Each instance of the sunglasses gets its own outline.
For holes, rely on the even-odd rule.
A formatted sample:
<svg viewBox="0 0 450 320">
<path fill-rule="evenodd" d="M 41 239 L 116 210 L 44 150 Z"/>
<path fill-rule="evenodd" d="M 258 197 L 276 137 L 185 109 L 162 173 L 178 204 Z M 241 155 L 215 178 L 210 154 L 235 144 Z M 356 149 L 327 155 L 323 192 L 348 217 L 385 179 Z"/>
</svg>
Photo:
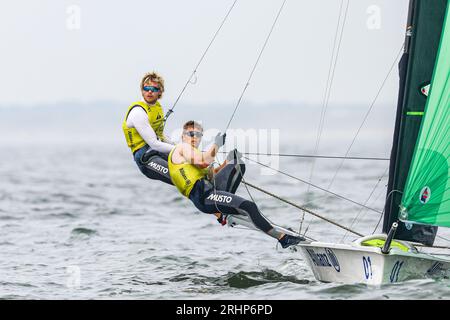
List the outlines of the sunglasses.
<svg viewBox="0 0 450 320">
<path fill-rule="evenodd" d="M 160 88 L 153 86 L 145 86 L 144 85 L 143 90 L 147 92 L 149 91 L 156 92 L 160 92 L 161 90 Z"/>
<path fill-rule="evenodd" d="M 194 131 L 185 131 L 184 134 L 190 137 L 202 137 L 203 135 L 203 133 L 202 132 Z"/>
</svg>

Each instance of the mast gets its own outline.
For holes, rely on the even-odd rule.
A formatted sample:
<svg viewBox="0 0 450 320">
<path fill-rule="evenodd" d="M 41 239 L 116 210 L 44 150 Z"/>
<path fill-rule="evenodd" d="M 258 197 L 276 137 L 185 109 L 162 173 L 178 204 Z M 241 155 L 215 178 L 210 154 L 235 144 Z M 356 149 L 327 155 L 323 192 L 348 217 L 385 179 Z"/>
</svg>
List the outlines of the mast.
<svg viewBox="0 0 450 320">
<path fill-rule="evenodd" d="M 383 232 L 388 233 L 393 223 L 397 221 L 402 195 L 413 155 L 427 99 L 426 86 L 430 84 L 433 72 L 448 0 L 410 0 L 404 52 L 399 64 L 399 70 L 400 80 L 397 110 L 391 155 L 385 212 L 383 224 Z M 437 231 L 437 227 L 421 225 L 415 225 L 399 222 L 395 238 L 397 239 L 418 242 L 428 245 L 433 244 Z"/>
</svg>

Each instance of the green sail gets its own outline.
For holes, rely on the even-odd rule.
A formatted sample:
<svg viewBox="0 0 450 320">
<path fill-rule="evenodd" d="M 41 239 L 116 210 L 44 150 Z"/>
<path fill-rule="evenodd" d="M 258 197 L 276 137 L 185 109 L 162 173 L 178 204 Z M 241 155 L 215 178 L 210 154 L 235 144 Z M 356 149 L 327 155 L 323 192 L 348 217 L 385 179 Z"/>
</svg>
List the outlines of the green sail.
<svg viewBox="0 0 450 320">
<path fill-rule="evenodd" d="M 442 31 L 441 40 L 432 80 L 430 94 L 427 100 L 424 116 L 404 191 L 401 203 L 400 220 L 424 224 L 450 227 L 450 195 L 449 162 L 450 152 L 449 148 L 450 140 L 450 26 L 449 9 L 448 7 Z"/>
</svg>

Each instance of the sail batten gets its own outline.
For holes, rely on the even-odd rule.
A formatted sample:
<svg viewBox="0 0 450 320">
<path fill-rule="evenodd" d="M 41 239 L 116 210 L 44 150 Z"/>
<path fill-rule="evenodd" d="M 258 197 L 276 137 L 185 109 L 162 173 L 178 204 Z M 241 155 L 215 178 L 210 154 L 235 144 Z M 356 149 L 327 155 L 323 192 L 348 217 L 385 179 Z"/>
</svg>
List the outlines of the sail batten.
<svg viewBox="0 0 450 320">
<path fill-rule="evenodd" d="M 403 194 L 399 218 L 403 221 L 440 226 L 450 227 L 450 180 L 449 169 L 450 147 L 450 28 L 449 7 L 443 25 L 440 45 L 438 51 L 432 82 L 416 147 Z"/>
</svg>

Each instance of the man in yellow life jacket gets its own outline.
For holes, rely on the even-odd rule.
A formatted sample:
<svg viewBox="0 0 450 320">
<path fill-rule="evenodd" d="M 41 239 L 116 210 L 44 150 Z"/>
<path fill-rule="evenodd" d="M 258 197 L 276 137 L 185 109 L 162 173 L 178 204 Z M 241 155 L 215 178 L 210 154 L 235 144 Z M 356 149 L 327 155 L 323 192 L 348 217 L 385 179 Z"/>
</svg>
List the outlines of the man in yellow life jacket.
<svg viewBox="0 0 450 320">
<path fill-rule="evenodd" d="M 245 171 L 245 167 L 236 149 L 230 152 L 225 165 L 221 167 L 214 177 L 208 167 L 213 162 L 218 149 L 224 144 L 225 136 L 218 134 L 215 139 L 215 143 L 206 151 L 202 152 L 197 149 L 200 143 L 203 132 L 202 126 L 194 121 L 189 121 L 183 126 L 182 143 L 175 146 L 169 154 L 168 161 L 169 172 L 173 183 L 182 194 L 191 200 L 201 212 L 214 214 L 219 212 L 225 215 L 243 214 L 248 216 L 256 228 L 277 239 L 284 249 L 305 240 L 305 238 L 284 233 L 278 228 L 273 226 L 261 213 L 255 203 L 234 194 L 241 181 Z"/>
<path fill-rule="evenodd" d="M 142 173 L 149 178 L 159 180 L 169 184 L 172 184 L 168 170 L 167 163 L 167 158 L 174 145 L 164 134 L 164 112 L 158 100 L 161 98 L 164 91 L 164 80 L 160 75 L 155 72 L 151 72 L 144 75 L 141 81 L 140 89 L 142 94 L 143 100 L 132 103 L 128 108 L 122 127 L 128 147 L 130 147 L 135 161 Z"/>
</svg>

